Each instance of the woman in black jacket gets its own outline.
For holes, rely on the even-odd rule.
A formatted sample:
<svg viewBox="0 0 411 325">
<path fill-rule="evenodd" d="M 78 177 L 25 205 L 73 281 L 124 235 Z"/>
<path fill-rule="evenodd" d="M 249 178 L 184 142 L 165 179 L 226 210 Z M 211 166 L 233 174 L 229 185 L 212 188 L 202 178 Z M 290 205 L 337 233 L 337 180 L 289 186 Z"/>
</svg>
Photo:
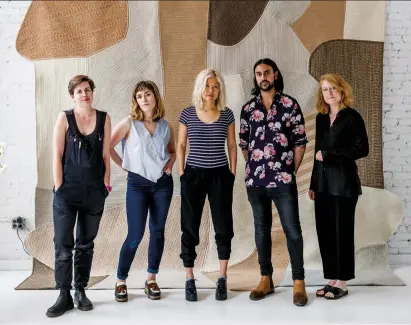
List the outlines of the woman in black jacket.
<svg viewBox="0 0 411 325">
<path fill-rule="evenodd" d="M 351 108 L 353 98 L 351 86 L 340 76 L 335 74 L 326 74 L 320 78 L 316 107 L 319 112 L 316 118 L 316 132 L 314 164 L 309 193 L 310 198 L 315 201 L 316 228 L 323 265 L 324 278 L 329 280 L 327 285 L 316 292 L 317 296 L 329 299 L 338 299 L 348 294 L 346 281 L 354 278 L 355 268 L 354 228 L 355 211 L 358 197 L 361 193 L 361 185 L 355 160 L 368 156 L 369 147 L 365 124 L 362 117 L 356 110 Z"/>
</svg>

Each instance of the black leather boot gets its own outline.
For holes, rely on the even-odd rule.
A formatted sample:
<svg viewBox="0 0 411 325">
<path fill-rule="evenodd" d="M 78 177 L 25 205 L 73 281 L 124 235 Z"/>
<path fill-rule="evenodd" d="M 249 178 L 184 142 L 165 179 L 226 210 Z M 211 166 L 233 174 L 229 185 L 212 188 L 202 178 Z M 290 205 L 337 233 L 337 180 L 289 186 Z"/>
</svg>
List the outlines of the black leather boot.
<svg viewBox="0 0 411 325">
<path fill-rule="evenodd" d="M 75 289 L 74 302 L 77 306 L 78 309 L 84 311 L 88 311 L 93 309 L 93 305 L 91 301 L 86 296 L 84 287 L 79 287 Z"/>
<path fill-rule="evenodd" d="M 215 296 L 216 300 L 226 300 L 227 298 L 227 288 L 226 279 L 224 278 L 219 278 L 216 285 L 216 289 Z"/>
<path fill-rule="evenodd" d="M 186 300 L 189 301 L 197 301 L 197 292 L 196 288 L 195 281 L 194 279 L 188 279 L 187 281 L 186 279 L 185 292 Z"/>
<path fill-rule="evenodd" d="M 70 290 L 62 290 L 64 289 L 60 290 L 60 294 L 55 304 L 47 310 L 46 316 L 49 317 L 57 317 L 62 315 L 67 311 L 72 310 L 74 307 L 73 303 L 73 299 L 70 293 Z"/>
</svg>

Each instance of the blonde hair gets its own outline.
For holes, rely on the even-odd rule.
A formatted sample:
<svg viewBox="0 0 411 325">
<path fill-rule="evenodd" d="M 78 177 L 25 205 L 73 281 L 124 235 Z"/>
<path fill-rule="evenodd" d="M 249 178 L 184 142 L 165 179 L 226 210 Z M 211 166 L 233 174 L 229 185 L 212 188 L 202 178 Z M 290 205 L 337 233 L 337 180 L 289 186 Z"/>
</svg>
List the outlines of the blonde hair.
<svg viewBox="0 0 411 325">
<path fill-rule="evenodd" d="M 225 86 L 224 81 L 219 72 L 213 69 L 204 69 L 198 74 L 196 79 L 192 96 L 192 102 L 196 109 L 203 110 L 203 103 L 202 94 L 205 89 L 207 84 L 207 80 L 215 77 L 220 87 L 219 91 L 219 95 L 216 101 L 216 106 L 219 111 L 225 111 L 225 103 L 226 97 Z"/>
<path fill-rule="evenodd" d="M 322 82 L 326 81 L 335 87 L 336 87 L 341 96 L 340 108 L 351 107 L 354 101 L 353 93 L 352 88 L 340 75 L 336 74 L 326 74 L 322 75 L 319 81 L 319 86 L 317 94 L 316 107 L 317 111 L 322 114 L 329 114 L 329 105 L 325 102 L 322 91 Z"/>
<path fill-rule="evenodd" d="M 156 101 L 156 105 L 154 109 L 153 117 L 153 121 L 156 121 L 164 117 L 165 113 L 165 108 L 158 88 L 154 82 L 150 81 L 139 81 L 135 87 L 133 92 L 132 99 L 131 115 L 132 119 L 140 121 L 144 120 L 144 116 L 143 112 L 139 106 L 137 102 L 136 96 L 137 92 L 142 91 L 146 89 L 152 91 L 155 97 Z"/>
</svg>

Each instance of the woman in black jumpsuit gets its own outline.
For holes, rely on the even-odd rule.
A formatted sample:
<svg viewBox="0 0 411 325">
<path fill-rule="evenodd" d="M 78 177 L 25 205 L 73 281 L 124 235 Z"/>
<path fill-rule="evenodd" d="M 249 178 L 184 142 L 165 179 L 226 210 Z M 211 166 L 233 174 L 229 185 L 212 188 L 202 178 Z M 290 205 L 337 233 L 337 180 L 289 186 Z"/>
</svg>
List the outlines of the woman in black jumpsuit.
<svg viewBox="0 0 411 325">
<path fill-rule="evenodd" d="M 106 112 L 96 110 L 92 106 L 94 82 L 86 76 L 80 74 L 71 80 L 68 87 L 71 96 L 75 102 L 75 108 L 61 113 L 57 119 L 53 136 L 53 165 L 54 187 L 53 211 L 54 231 L 55 259 L 55 273 L 56 289 L 60 289 L 60 294 L 55 304 L 49 308 L 46 315 L 50 317 L 57 317 L 74 308 L 73 299 L 70 293 L 73 276 L 73 248 L 74 250 L 74 283 L 75 289 L 74 302 L 80 310 L 90 310 L 94 307 L 84 293 L 88 283 L 92 264 L 94 241 L 97 234 L 104 208 L 105 200 L 110 190 L 110 162 L 109 147 L 111 131 L 111 124 L 109 116 Z M 73 231 L 77 221 L 76 237 L 74 242 Z"/>
</svg>

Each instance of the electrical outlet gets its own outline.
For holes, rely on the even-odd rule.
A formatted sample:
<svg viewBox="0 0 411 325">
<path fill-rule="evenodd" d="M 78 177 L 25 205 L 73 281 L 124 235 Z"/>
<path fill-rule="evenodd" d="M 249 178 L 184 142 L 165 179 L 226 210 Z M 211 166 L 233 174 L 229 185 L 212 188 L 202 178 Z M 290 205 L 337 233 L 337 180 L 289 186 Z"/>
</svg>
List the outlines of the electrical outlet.
<svg viewBox="0 0 411 325">
<path fill-rule="evenodd" d="M 18 216 L 20 217 L 14 218 L 12 220 L 12 229 L 24 229 L 26 224 L 26 219 L 22 217 Z"/>
</svg>

